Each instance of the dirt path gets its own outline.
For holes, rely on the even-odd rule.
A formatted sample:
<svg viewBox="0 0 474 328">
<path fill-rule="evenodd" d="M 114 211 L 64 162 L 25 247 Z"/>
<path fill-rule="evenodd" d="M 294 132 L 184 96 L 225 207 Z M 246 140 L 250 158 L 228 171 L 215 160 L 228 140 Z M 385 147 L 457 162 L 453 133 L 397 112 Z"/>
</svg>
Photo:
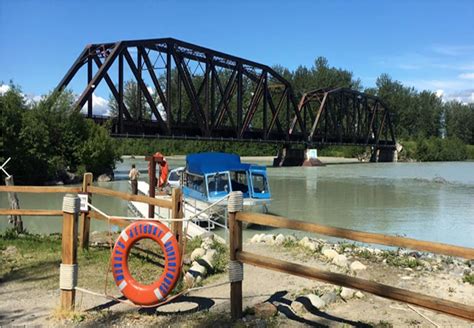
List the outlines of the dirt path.
<svg viewBox="0 0 474 328">
<path fill-rule="evenodd" d="M 158 308 L 158 315 L 153 311 L 144 311 L 98 297 L 77 292 L 77 314 L 69 321 L 57 321 L 58 311 L 59 292 L 56 286 L 40 283 L 52 275 L 58 276 L 58 269 L 54 265 L 47 268 L 40 268 L 34 276 L 8 280 L 0 283 L 0 325 L 20 325 L 69 326 L 73 324 L 90 327 L 102 324 L 122 326 L 127 325 L 166 325 L 176 323 L 177 318 L 180 326 L 197 327 L 227 317 L 230 310 L 228 285 L 195 291 L 175 303 Z M 299 296 L 311 293 L 332 293 L 338 287 L 331 285 L 245 265 L 243 289 L 244 301 L 244 310 L 262 302 L 271 302 L 279 311 L 276 320 L 278 326 L 358 326 L 365 327 L 369 325 L 383 327 L 434 327 L 425 316 L 442 327 L 472 327 L 472 323 L 423 309 L 416 308 L 422 315 L 417 313 L 405 304 L 387 300 L 365 293 L 363 297 L 344 301 L 339 297 L 325 308 L 319 310 L 315 308 L 295 313 L 290 304 Z M 459 273 L 451 272 L 434 273 L 430 272 L 420 272 L 364 261 L 368 268 L 357 276 L 394 286 L 408 289 L 454 301 L 472 305 L 474 298 L 474 286 L 462 282 Z M 309 256 L 299 251 L 286 249 L 280 246 L 273 246 L 245 243 L 244 249 L 269 256 L 336 272 L 344 272 L 338 267 L 317 256 Z M 227 281 L 227 274 L 222 274 L 206 280 L 206 284 L 211 285 Z M 247 316 L 246 320 L 251 327 L 254 323 L 253 316 Z M 79 284 L 87 288 L 88 282 L 80 279 Z M 200 310 L 198 316 L 185 313 Z"/>
</svg>

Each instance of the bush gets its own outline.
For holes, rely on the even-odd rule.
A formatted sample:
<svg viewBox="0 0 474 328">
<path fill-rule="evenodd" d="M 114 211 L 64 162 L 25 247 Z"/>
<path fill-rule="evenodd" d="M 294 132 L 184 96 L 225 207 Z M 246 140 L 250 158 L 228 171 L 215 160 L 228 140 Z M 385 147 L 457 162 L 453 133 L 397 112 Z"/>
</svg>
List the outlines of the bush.
<svg viewBox="0 0 474 328">
<path fill-rule="evenodd" d="M 362 146 L 330 146 L 322 148 L 318 153 L 318 156 L 339 157 L 350 158 L 356 158 L 363 155 L 366 151 L 366 147 Z"/>
<path fill-rule="evenodd" d="M 39 184 L 49 181 L 59 179 L 63 176 L 65 171 L 82 173 L 87 169 L 97 175 L 110 171 L 114 168 L 115 162 L 119 157 L 107 129 L 89 122 L 77 111 L 72 107 L 75 101 L 72 93 L 66 92 L 45 96 L 38 102 L 27 106 L 18 87 L 11 86 L 9 91 L 0 96 L 0 103 L 2 111 L 2 141 L 5 145 L 3 157 L 12 159 L 8 169 L 18 183 L 35 183 Z"/>
<path fill-rule="evenodd" d="M 197 152 L 213 151 L 217 151 L 233 153 L 237 153 L 242 156 L 276 156 L 279 146 L 271 144 L 244 143 L 240 142 L 214 141 L 184 140 L 149 139 L 116 139 L 115 144 L 120 155 L 149 155 L 158 151 L 167 155 L 180 155 Z"/>
<path fill-rule="evenodd" d="M 420 161 L 458 161 L 467 159 L 467 150 L 466 146 L 460 139 L 456 138 L 449 138 L 443 139 L 432 137 L 428 139 L 420 138 L 416 141 L 416 151 L 414 155 L 414 158 Z"/>
<path fill-rule="evenodd" d="M 472 160 L 474 160 L 474 145 L 466 145 L 467 159 Z"/>
</svg>

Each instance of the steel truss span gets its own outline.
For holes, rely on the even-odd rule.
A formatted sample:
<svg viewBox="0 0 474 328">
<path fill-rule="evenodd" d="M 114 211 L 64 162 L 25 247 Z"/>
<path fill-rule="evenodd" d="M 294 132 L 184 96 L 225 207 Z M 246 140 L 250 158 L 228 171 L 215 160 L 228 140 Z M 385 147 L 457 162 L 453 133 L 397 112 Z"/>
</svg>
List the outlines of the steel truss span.
<svg viewBox="0 0 474 328">
<path fill-rule="evenodd" d="M 319 90 L 307 93 L 298 101 L 290 83 L 269 66 L 171 38 L 122 41 L 118 42 L 87 45 L 55 89 L 59 92 L 66 89 L 72 79 L 86 68 L 87 84 L 74 105 L 78 110 L 87 106 L 87 116 L 99 123 L 112 120 L 112 136 L 139 136 L 188 139 L 272 142 L 292 144 L 297 143 L 312 146 L 327 144 L 355 144 L 394 148 L 395 140 L 388 109 L 378 98 L 349 89 Z M 94 113 L 93 94 L 99 84 L 105 82 L 116 105 L 113 117 L 101 117 Z M 135 105 L 124 100 L 126 71 L 137 85 L 137 101 Z"/>
</svg>

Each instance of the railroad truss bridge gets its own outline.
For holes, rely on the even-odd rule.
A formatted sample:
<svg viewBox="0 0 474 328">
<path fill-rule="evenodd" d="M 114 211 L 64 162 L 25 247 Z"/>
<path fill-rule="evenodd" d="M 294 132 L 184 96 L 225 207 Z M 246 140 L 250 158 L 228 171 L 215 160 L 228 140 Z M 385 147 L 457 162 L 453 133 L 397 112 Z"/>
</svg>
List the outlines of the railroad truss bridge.
<svg viewBox="0 0 474 328">
<path fill-rule="evenodd" d="M 348 88 L 319 89 L 304 94 L 298 99 L 290 83 L 271 67 L 241 58 L 171 38 L 122 41 L 114 43 L 93 44 L 86 46 L 59 84 L 56 91 L 65 90 L 74 77 L 79 76 L 88 83 L 74 104 L 78 111 L 85 107 L 86 116 L 101 124 L 108 120 L 112 126 L 112 137 L 135 137 L 238 141 L 282 144 L 287 150 L 293 145 L 303 145 L 305 149 L 322 147 L 328 145 L 353 145 L 370 146 L 373 151 L 372 161 L 392 161 L 396 143 L 389 110 L 380 98 Z M 109 90 L 114 110 L 110 116 L 101 116 L 94 113 L 93 94 L 99 84 L 105 82 Z M 285 151 L 287 156 L 295 151 Z"/>
</svg>

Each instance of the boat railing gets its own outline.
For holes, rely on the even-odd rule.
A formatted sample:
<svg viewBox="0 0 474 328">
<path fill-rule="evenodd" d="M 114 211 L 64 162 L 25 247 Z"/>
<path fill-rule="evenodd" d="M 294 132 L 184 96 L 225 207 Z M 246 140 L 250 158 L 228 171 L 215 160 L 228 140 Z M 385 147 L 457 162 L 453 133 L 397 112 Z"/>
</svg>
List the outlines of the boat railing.
<svg viewBox="0 0 474 328">
<path fill-rule="evenodd" d="M 193 221 L 199 223 L 203 222 L 207 223 L 207 227 L 205 227 L 207 231 L 214 230 L 216 226 L 224 229 L 227 236 L 228 232 L 228 226 L 227 221 L 228 217 L 227 212 L 227 207 L 221 204 L 228 199 L 230 195 L 226 195 L 202 209 L 199 209 L 197 205 L 197 200 L 194 199 L 184 198 L 185 211 L 194 212 L 189 218 Z M 186 207 L 187 203 L 189 205 L 187 209 Z"/>
</svg>

